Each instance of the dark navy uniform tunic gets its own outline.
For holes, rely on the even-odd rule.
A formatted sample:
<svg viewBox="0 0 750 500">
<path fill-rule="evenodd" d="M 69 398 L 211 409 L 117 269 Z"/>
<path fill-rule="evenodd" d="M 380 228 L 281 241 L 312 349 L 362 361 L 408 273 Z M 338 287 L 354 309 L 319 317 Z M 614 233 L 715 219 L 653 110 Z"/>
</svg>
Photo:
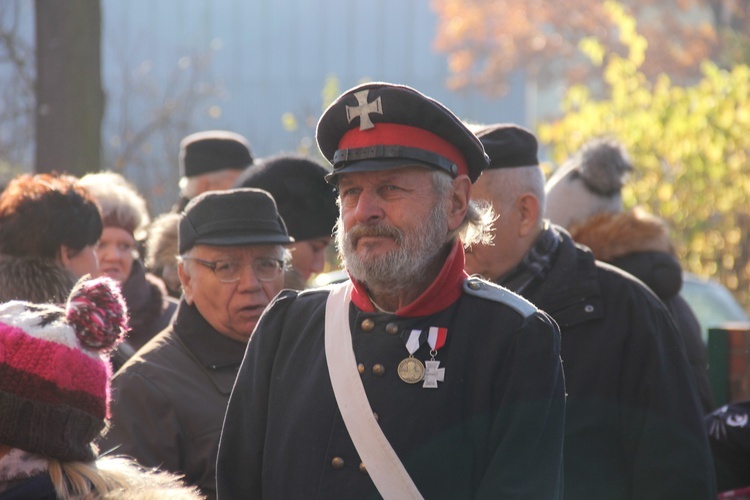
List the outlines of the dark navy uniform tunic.
<svg viewBox="0 0 750 500">
<path fill-rule="evenodd" d="M 459 298 L 446 307 L 423 315 L 404 317 L 392 314 L 364 311 L 351 302 L 349 313 L 354 352 L 366 394 L 382 429 L 424 498 L 508 498 L 551 499 L 560 496 L 562 483 L 561 463 L 564 420 L 564 386 L 559 357 L 559 331 L 551 318 L 524 300 L 492 284 L 472 278 L 464 282 Z M 302 292 L 283 291 L 264 314 L 249 345 L 227 411 L 218 460 L 218 489 L 220 498 L 380 498 L 350 438 L 336 403 L 328 373 L 324 345 L 324 326 L 327 289 Z M 448 328 L 446 343 L 434 356 L 446 373 L 436 389 L 403 382 L 396 373 L 399 363 L 409 355 L 404 342 L 413 329 L 425 331 L 432 327 Z M 413 355 L 422 362 L 430 359 L 430 347 L 424 342 Z"/>
</svg>

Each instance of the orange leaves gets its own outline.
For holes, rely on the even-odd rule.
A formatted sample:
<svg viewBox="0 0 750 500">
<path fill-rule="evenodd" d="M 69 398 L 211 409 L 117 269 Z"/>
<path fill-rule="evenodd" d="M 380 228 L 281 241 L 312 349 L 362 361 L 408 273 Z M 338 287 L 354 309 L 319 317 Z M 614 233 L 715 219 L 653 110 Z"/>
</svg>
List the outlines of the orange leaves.
<svg viewBox="0 0 750 500">
<path fill-rule="evenodd" d="M 463 85 L 476 84 L 491 93 L 500 89 L 512 70 L 526 70 L 546 80 L 561 78 L 570 83 L 602 77 L 599 71 L 578 49 L 580 41 L 590 37 L 596 38 L 608 53 L 624 54 L 625 48 L 620 40 L 622 27 L 617 28 L 606 2 L 584 0 L 432 0 L 432 6 L 438 16 L 438 23 L 435 47 L 448 55 L 454 83 L 460 81 Z M 637 24 L 626 29 L 641 33 L 649 44 L 641 70 L 650 79 L 665 71 L 678 82 L 687 82 L 700 77 L 699 64 L 702 60 L 742 56 L 742 50 L 720 52 L 725 37 L 730 36 L 732 41 L 739 39 L 750 46 L 750 2 L 734 0 L 677 0 L 670 2 L 655 0 L 626 0 L 619 2 L 623 11 L 632 14 Z"/>
</svg>

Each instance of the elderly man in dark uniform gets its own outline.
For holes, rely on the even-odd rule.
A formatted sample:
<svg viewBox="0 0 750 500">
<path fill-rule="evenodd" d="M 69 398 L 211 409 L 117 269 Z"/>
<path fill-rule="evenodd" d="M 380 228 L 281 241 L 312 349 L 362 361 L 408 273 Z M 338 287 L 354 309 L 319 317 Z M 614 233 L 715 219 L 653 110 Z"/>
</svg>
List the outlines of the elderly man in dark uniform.
<svg viewBox="0 0 750 500">
<path fill-rule="evenodd" d="M 197 196 L 187 206 L 179 221 L 179 273 L 183 294 L 173 324 L 142 347 L 116 374 L 113 380 L 113 396 L 111 428 L 100 448 L 135 457 L 145 467 L 160 467 L 185 476 L 186 481 L 199 487 L 208 499 L 215 496 L 215 462 L 225 408 L 248 341 L 262 312 L 282 287 L 285 268 L 290 258 L 285 246 L 293 242 L 271 196 L 265 191 L 253 189 L 237 189 L 226 191 L 210 191 Z"/>
<path fill-rule="evenodd" d="M 715 499 L 715 485 L 710 452 L 691 372 L 680 337 L 665 306 L 640 281 L 610 265 L 596 261 L 589 248 L 577 246 L 566 231 L 544 219 L 545 180 L 537 158 L 537 140 L 530 131 L 512 124 L 495 124 L 476 131 L 490 158 L 490 166 L 474 186 L 474 198 L 489 200 L 501 217 L 496 222 L 495 246 L 476 245 L 466 254 L 467 271 L 482 275 L 520 294 L 551 315 L 560 325 L 567 394 L 565 445 L 565 500 L 612 499 Z"/>
<path fill-rule="evenodd" d="M 486 239 L 485 227 L 491 214 L 470 202 L 470 188 L 488 162 L 483 148 L 474 135 L 446 107 L 408 87 L 372 82 L 344 92 L 324 113 L 316 130 L 319 147 L 335 168 L 329 179 L 339 187 L 340 214 L 336 237 L 350 280 L 326 289 L 281 292 L 263 316 L 250 343 L 227 409 L 218 458 L 217 481 L 219 498 L 430 498 L 555 499 L 561 494 L 562 435 L 564 423 L 564 386 L 559 355 L 559 331 L 549 316 L 515 294 L 484 281 L 468 278 L 464 271 L 464 244 Z"/>
</svg>

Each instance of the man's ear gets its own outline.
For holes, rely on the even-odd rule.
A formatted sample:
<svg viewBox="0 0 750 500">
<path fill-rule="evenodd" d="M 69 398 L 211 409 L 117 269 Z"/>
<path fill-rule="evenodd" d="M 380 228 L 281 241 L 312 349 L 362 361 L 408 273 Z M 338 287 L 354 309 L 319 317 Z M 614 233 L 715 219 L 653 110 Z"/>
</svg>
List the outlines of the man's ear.
<svg viewBox="0 0 750 500">
<path fill-rule="evenodd" d="M 519 227 L 518 225 L 519 236 L 524 237 L 531 233 L 538 225 L 540 205 L 538 199 L 533 195 L 529 193 L 525 193 L 518 199 Z"/>
<path fill-rule="evenodd" d="M 179 261 L 177 270 L 180 282 L 182 286 L 183 294 L 187 303 L 192 306 L 193 300 L 192 279 L 189 271 L 186 267 L 187 264 L 183 261 Z"/>
<path fill-rule="evenodd" d="M 452 187 L 450 195 L 448 210 L 448 223 L 450 232 L 457 229 L 463 222 L 467 212 L 470 198 L 471 182 L 468 176 L 464 175 L 460 175 L 452 181 Z"/>
</svg>

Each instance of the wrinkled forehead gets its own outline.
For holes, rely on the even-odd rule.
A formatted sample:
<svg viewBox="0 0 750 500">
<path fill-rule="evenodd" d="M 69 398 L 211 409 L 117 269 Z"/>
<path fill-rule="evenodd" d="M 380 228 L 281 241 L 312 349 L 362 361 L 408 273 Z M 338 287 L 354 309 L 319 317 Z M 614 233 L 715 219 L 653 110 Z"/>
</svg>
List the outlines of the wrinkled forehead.
<svg viewBox="0 0 750 500">
<path fill-rule="evenodd" d="M 337 174 L 340 189 L 344 187 L 362 182 L 378 182 L 378 183 L 416 180 L 422 182 L 427 182 L 434 171 L 428 167 L 416 163 L 403 161 L 399 164 L 382 168 L 362 169 L 344 172 Z"/>
</svg>

